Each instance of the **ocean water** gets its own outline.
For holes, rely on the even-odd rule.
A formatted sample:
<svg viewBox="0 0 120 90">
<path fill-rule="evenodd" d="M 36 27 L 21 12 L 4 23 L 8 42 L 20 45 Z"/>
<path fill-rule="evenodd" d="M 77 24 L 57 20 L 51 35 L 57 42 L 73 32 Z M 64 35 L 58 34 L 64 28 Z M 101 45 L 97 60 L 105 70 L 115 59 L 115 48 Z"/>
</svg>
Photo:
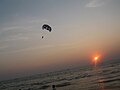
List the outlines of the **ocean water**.
<svg viewBox="0 0 120 90">
<path fill-rule="evenodd" d="M 20 90 L 18 89 L 25 90 L 52 90 L 51 85 L 55 85 L 56 86 L 56 90 L 120 90 L 120 63 L 113 63 L 109 64 L 103 65 L 96 67 L 85 67 L 75 68 L 64 70 L 59 71 L 55 72 L 48 73 L 36 75 L 22 78 L 19 78 L 11 80 L 1 81 L 0 84 L 0 90 Z"/>
</svg>

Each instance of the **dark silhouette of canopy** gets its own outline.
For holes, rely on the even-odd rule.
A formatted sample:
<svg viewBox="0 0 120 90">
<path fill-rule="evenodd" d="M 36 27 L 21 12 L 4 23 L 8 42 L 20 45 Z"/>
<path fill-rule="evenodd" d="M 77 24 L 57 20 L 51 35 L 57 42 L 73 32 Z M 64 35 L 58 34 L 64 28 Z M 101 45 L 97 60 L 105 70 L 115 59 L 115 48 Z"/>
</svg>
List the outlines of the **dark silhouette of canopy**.
<svg viewBox="0 0 120 90">
<path fill-rule="evenodd" d="M 52 29 L 49 25 L 45 24 L 42 26 L 43 31 L 44 29 L 49 31 L 50 33 L 52 30 Z"/>
</svg>

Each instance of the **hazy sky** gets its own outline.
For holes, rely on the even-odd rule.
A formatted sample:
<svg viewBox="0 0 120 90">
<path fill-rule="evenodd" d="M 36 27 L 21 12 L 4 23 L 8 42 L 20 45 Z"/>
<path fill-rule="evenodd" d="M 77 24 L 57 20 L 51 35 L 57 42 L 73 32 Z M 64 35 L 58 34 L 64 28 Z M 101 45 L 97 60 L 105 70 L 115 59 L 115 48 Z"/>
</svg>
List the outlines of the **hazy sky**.
<svg viewBox="0 0 120 90">
<path fill-rule="evenodd" d="M 120 4 L 120 0 L 0 0 L 0 79 L 14 77 L 40 72 L 46 72 L 52 70 L 80 65 L 86 62 L 90 62 L 92 56 L 96 54 L 101 55 L 102 59 L 105 60 L 120 59 Z M 44 23 L 50 24 L 53 30 L 52 32 L 43 31 L 41 28 Z M 46 36 L 42 39 L 41 37 L 42 35 Z"/>
</svg>

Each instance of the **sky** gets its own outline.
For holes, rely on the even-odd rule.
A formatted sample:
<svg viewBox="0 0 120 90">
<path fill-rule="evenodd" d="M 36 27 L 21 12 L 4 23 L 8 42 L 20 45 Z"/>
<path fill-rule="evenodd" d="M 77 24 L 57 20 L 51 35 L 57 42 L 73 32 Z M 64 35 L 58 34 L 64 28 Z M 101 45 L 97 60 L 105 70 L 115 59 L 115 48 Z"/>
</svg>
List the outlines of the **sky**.
<svg viewBox="0 0 120 90">
<path fill-rule="evenodd" d="M 92 56 L 96 55 L 100 55 L 102 60 L 109 60 L 120 59 L 120 4 L 120 0 L 0 0 L 0 80 L 6 79 L 28 75 L 38 73 L 42 73 L 56 70 L 63 69 L 75 66 L 79 66 L 90 62 Z M 43 24 L 49 24 L 52 28 L 52 32 L 49 32 L 41 28 Z M 45 36 L 42 40 L 41 36 Z"/>
</svg>

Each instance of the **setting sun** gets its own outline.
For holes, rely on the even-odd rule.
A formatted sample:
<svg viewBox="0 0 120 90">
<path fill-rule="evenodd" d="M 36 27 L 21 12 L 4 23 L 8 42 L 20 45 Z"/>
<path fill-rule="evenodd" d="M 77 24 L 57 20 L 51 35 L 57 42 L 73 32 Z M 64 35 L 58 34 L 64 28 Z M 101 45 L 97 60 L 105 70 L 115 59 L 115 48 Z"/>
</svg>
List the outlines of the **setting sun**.
<svg viewBox="0 0 120 90">
<path fill-rule="evenodd" d="M 97 61 L 98 60 L 98 56 L 94 57 L 94 60 Z"/>
<path fill-rule="evenodd" d="M 94 55 L 92 59 L 93 64 L 96 66 L 99 62 L 100 58 L 100 54 L 96 54 L 98 55 Z"/>
<path fill-rule="evenodd" d="M 93 60 L 94 63 L 97 64 L 98 60 L 99 57 L 97 56 L 95 56 Z"/>
</svg>

